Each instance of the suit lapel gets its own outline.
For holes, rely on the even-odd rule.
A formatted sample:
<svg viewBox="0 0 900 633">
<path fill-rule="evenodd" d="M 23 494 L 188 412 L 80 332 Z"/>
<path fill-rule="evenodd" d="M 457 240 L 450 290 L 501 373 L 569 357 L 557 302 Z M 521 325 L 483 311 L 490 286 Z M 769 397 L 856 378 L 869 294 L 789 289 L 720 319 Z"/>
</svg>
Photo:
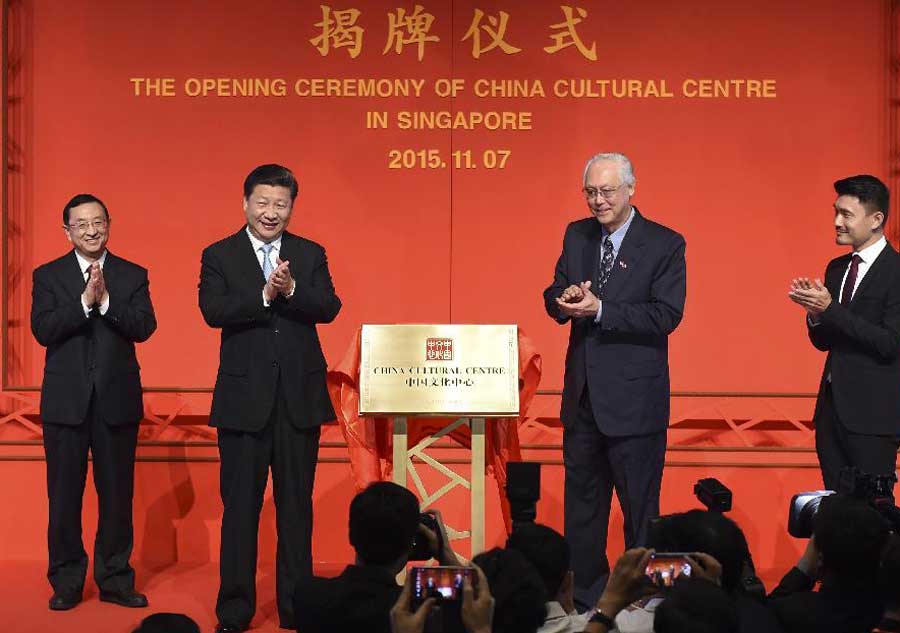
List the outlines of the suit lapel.
<svg viewBox="0 0 900 633">
<path fill-rule="evenodd" d="M 63 267 L 63 282 L 67 292 L 74 297 L 78 297 L 83 293 L 86 283 L 79 264 L 74 248 L 68 256 Z"/>
<path fill-rule="evenodd" d="M 573 279 L 569 282 L 573 284 L 578 284 L 584 281 L 591 280 L 594 291 L 598 280 L 600 249 L 602 242 L 602 232 L 600 224 L 596 220 L 586 225 L 585 238 L 587 243 L 585 247 L 582 251 L 582 270 L 583 276 L 579 279 Z"/>
<path fill-rule="evenodd" d="M 875 279 L 881 275 L 887 265 L 888 260 L 897 254 L 888 242 L 884 249 L 870 266 L 865 275 L 853 294 L 850 303 L 852 304 L 860 295 L 864 294 L 867 288 L 873 283 L 873 279 Z"/>
<path fill-rule="evenodd" d="M 635 206 L 635 214 L 617 254 L 613 267 L 602 294 L 602 299 L 614 300 L 624 287 L 628 286 L 628 280 L 635 269 L 638 262 L 644 254 L 644 228 L 645 222 Z"/>
<path fill-rule="evenodd" d="M 833 300 L 839 302 L 840 296 L 841 283 L 850 261 L 851 255 L 848 254 L 839 258 L 826 272 L 825 285 L 831 294 Z"/>
<path fill-rule="evenodd" d="M 243 278 L 247 286 L 259 286 L 261 289 L 260 282 L 265 283 L 265 281 L 257 254 L 254 252 L 253 245 L 244 227 L 237 233 L 233 236 L 232 245 L 235 252 L 235 260 L 238 264 Z"/>
<path fill-rule="evenodd" d="M 282 240 L 279 254 L 280 260 L 290 262 L 290 267 L 292 274 L 299 263 L 299 253 L 297 248 L 297 242 L 292 234 L 285 231 L 282 235 Z"/>
</svg>

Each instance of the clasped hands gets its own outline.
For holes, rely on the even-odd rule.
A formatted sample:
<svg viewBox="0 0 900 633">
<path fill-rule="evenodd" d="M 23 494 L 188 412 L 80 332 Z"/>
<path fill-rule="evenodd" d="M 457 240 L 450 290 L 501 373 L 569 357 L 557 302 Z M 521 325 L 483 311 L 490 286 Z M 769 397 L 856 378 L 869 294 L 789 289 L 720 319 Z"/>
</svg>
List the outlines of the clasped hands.
<svg viewBox="0 0 900 633">
<path fill-rule="evenodd" d="M 289 268 L 289 261 L 282 261 L 279 256 L 277 259 L 277 266 L 270 276 L 264 287 L 264 294 L 267 301 L 272 302 L 280 294 L 286 297 L 290 296 L 293 292 L 295 283 Z"/>
<path fill-rule="evenodd" d="M 88 267 L 89 277 L 82 295 L 82 299 L 85 305 L 89 308 L 105 302 L 108 297 L 108 292 L 106 287 L 102 269 L 99 262 L 94 262 Z"/>
<path fill-rule="evenodd" d="M 828 290 L 819 279 L 811 280 L 805 277 L 792 279 L 788 295 L 790 299 L 805 309 L 810 317 L 816 318 L 829 307 L 832 301 L 832 296 Z"/>
<path fill-rule="evenodd" d="M 600 307 L 600 301 L 596 295 L 590 290 L 591 286 L 591 281 L 586 281 L 576 285 L 571 285 L 563 291 L 556 301 L 560 311 L 563 315 L 570 317 L 596 317 Z"/>
</svg>

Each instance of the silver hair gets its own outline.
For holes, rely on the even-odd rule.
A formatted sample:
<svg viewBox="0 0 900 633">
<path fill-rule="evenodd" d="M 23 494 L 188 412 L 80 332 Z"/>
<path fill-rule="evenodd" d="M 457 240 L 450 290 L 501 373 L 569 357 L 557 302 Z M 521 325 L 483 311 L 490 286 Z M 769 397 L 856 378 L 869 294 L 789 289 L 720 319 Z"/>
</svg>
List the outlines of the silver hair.
<svg viewBox="0 0 900 633">
<path fill-rule="evenodd" d="M 598 153 L 589 159 L 584 169 L 583 178 L 583 185 L 586 184 L 586 179 L 588 171 L 593 164 L 600 161 L 609 161 L 616 162 L 619 166 L 619 173 L 622 183 L 629 186 L 633 186 L 636 182 L 632 164 L 628 157 L 620 153 Z"/>
</svg>

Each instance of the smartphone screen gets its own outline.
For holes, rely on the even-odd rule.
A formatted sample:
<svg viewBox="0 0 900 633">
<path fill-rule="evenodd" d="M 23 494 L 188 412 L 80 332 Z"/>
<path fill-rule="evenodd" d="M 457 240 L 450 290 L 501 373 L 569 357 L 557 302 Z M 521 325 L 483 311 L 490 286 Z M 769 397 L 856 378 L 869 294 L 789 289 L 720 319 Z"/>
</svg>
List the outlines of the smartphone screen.
<svg viewBox="0 0 900 633">
<path fill-rule="evenodd" d="M 449 566 L 434 566 L 430 567 L 413 567 L 411 571 L 413 575 L 413 597 L 415 602 L 420 603 L 433 596 L 440 603 L 455 601 L 461 602 L 463 589 L 464 579 L 468 578 L 471 584 L 474 577 L 473 568 Z"/>
<path fill-rule="evenodd" d="M 681 553 L 656 553 L 651 555 L 650 559 L 645 570 L 645 574 L 658 586 L 665 587 L 672 586 L 677 578 L 683 575 L 689 577 L 692 570 L 690 563 L 687 559 L 687 554 Z"/>
</svg>

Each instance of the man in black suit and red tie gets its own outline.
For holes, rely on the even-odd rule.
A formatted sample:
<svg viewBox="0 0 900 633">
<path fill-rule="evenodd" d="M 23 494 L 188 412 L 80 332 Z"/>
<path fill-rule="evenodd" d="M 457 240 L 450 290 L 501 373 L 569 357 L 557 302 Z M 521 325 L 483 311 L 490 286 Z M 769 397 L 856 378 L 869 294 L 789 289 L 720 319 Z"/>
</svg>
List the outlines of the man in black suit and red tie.
<svg viewBox="0 0 900 633">
<path fill-rule="evenodd" d="M 106 247 L 110 233 L 110 218 L 105 204 L 92 194 L 78 194 L 63 209 L 63 229 L 74 250 L 34 270 L 31 330 L 39 343 L 47 348 L 40 408 L 46 457 L 49 506 L 49 579 L 54 591 L 48 606 L 54 610 L 68 610 L 80 603 L 89 560 L 82 541 L 81 516 L 89 449 L 92 456 L 93 476 L 98 496 L 99 516 L 94 551 L 94 578 L 100 590 L 100 600 L 131 607 L 147 607 L 147 597 L 134 591 L 135 575 L 129 561 L 133 543 L 132 506 L 134 482 L 134 464 L 139 423 L 143 416 L 142 390 L 134 343 L 146 341 L 157 328 L 149 291 L 147 270 L 112 254 Z"/>
<path fill-rule="evenodd" d="M 657 516 L 669 418 L 668 336 L 682 320 L 686 294 L 685 240 L 679 233 L 645 218 L 630 202 L 636 186 L 631 162 L 623 154 L 599 154 L 587 161 L 582 187 L 592 217 L 573 222 L 567 228 L 552 284 L 544 291 L 545 310 L 560 323 L 571 322 L 560 417 L 564 427 L 565 501 L 565 534 L 572 548 L 576 603 L 592 608 L 602 591 L 609 569 L 606 553 L 608 524 L 613 488 L 617 494 L 624 516 L 625 546 L 629 549 L 646 543 L 648 521 Z"/>
<path fill-rule="evenodd" d="M 894 473 L 900 434 L 900 256 L 885 238 L 884 230 L 889 210 L 889 190 L 880 180 L 870 175 L 859 175 L 835 181 L 834 221 L 837 244 L 850 247 L 850 252 L 829 262 L 823 282 L 803 277 L 792 280 L 788 297 L 806 309 L 809 338 L 817 349 L 828 352 L 821 380 L 814 416 L 817 452 L 826 489 L 837 490 L 842 468 L 853 467 L 871 475 L 889 475 Z"/>
<path fill-rule="evenodd" d="M 242 200 L 247 223 L 234 234 L 206 248 L 202 254 L 198 304 L 208 325 L 221 329 L 220 360 L 209 423 L 218 429 L 218 444 L 221 461 L 220 490 L 224 508 L 221 536 L 220 586 L 216 608 L 219 633 L 247 630 L 255 611 L 258 524 L 270 468 L 272 473 L 278 539 L 276 561 L 277 607 L 281 628 L 296 629 L 293 608 L 294 589 L 300 579 L 311 576 L 312 496 L 321 424 L 335 417 L 326 387 L 326 364 L 315 325 L 333 321 L 342 305 L 334 290 L 323 247 L 286 231 L 298 192 L 298 183 L 289 168 L 269 163 L 255 168 L 245 179 Z"/>
</svg>

